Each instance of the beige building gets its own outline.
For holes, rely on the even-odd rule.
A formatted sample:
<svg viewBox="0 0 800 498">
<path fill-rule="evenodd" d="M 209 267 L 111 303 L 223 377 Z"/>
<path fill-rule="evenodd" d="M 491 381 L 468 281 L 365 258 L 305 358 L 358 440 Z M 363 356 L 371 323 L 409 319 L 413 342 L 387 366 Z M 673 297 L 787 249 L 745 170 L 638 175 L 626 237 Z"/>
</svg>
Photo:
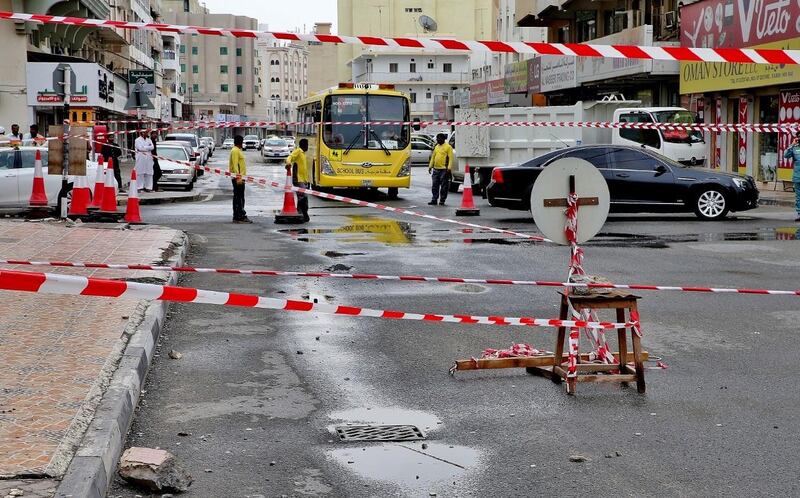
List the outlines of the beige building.
<svg viewBox="0 0 800 498">
<path fill-rule="evenodd" d="M 253 38 L 240 38 L 185 35 L 179 47 L 180 84 L 184 97 L 183 107 L 184 118 L 198 120 L 243 120 L 258 114 L 255 105 L 258 91 L 255 76 L 256 47 Z M 163 18 L 165 23 L 253 30 L 257 29 L 257 20 L 249 17 L 226 14 L 210 14 L 196 2 L 179 2 L 168 0 L 164 2 Z"/>
<path fill-rule="evenodd" d="M 304 97 L 336 85 L 340 82 L 339 75 L 336 71 L 331 70 L 331 63 L 336 61 L 338 56 L 338 48 L 335 44 L 313 42 L 308 44 L 308 70 L 307 93 Z M 314 34 L 331 34 L 332 23 L 326 22 L 315 23 L 314 30 Z"/>
<path fill-rule="evenodd" d="M 388 37 L 451 37 L 463 39 L 495 39 L 499 0 L 338 0 L 338 35 L 366 35 Z M 356 45 L 339 45 L 338 74 L 341 81 L 348 81 L 352 75 L 347 63 L 360 56 L 365 47 Z M 430 17 L 436 22 L 436 29 L 423 29 L 419 18 L 424 15 Z"/>
<path fill-rule="evenodd" d="M 263 118 L 269 121 L 295 121 L 297 103 L 308 95 L 308 51 L 306 45 L 292 44 L 271 40 L 259 40 L 257 44 L 258 63 L 256 69 L 256 76 L 258 92 L 256 100 L 256 108 Z"/>
</svg>

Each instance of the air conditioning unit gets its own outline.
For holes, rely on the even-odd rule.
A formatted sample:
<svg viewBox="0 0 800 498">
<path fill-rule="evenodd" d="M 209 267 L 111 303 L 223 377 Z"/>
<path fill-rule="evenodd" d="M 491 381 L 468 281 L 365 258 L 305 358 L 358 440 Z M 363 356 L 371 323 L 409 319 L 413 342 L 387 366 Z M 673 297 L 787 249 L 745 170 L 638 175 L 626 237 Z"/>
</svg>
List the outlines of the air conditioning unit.
<svg viewBox="0 0 800 498">
<path fill-rule="evenodd" d="M 673 29 L 677 28 L 678 18 L 678 13 L 675 11 L 669 11 L 664 14 L 664 27 L 667 29 Z"/>
</svg>

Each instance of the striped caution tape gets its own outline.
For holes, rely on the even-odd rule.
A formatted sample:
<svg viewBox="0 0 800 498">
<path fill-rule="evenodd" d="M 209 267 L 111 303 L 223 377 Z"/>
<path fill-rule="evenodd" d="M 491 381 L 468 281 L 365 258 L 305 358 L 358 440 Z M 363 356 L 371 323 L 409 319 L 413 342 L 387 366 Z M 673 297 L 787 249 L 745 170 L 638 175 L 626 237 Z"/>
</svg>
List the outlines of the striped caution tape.
<svg viewBox="0 0 800 498">
<path fill-rule="evenodd" d="M 388 319 L 502 326 L 551 327 L 578 327 L 596 329 L 622 329 L 637 326 L 632 322 L 623 323 L 574 321 L 525 317 L 483 316 L 422 313 L 375 309 L 275 298 L 246 294 L 221 292 L 191 288 L 160 285 L 45 273 L 0 270 L 0 290 L 21 291 L 35 293 L 141 299 L 267 309 L 300 312 L 311 312 L 324 314 Z"/>
<path fill-rule="evenodd" d="M 87 262 L 39 261 L 8 259 L 0 259 L 0 264 L 7 265 L 126 270 L 155 271 L 168 271 L 188 273 L 213 273 L 241 275 L 284 277 L 349 279 L 377 281 L 393 281 L 423 283 L 472 284 L 495 285 L 510 285 L 602 289 L 614 289 L 648 291 L 671 291 L 697 293 L 711 293 L 784 296 L 800 296 L 800 290 L 782 290 L 710 287 L 632 284 L 596 283 L 581 283 L 535 280 L 489 279 L 408 275 L 392 275 L 319 272 L 309 272 L 257 269 L 204 268 L 200 267 L 101 263 Z"/>
<path fill-rule="evenodd" d="M 800 50 L 780 49 L 703 48 L 658 46 L 644 46 L 546 43 L 538 42 L 469 41 L 454 39 L 332 35 L 322 34 L 306 34 L 206 27 L 84 18 L 0 11 L 0 19 L 17 20 L 39 23 L 131 30 L 142 30 L 212 36 L 333 44 L 344 44 L 401 49 L 423 49 L 457 53 L 481 52 L 502 53 L 515 53 L 535 55 L 577 56 L 599 58 L 682 61 L 691 62 L 714 62 L 776 64 L 800 64 Z"/>
</svg>

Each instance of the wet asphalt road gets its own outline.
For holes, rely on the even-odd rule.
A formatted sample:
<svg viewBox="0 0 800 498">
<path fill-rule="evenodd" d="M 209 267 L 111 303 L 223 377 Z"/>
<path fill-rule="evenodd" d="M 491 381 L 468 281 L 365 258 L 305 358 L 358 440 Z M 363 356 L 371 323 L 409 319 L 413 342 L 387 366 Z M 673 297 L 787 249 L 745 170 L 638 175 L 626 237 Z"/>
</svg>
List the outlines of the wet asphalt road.
<svg viewBox="0 0 800 498">
<path fill-rule="evenodd" d="M 186 497 L 329 496 L 585 496 L 732 496 L 797 495 L 800 489 L 796 476 L 798 429 L 797 298 L 669 293 L 642 293 L 641 310 L 645 349 L 664 360 L 668 368 L 647 370 L 647 395 L 612 384 L 580 384 L 574 398 L 549 381 L 514 370 L 447 374 L 454 359 L 479 356 L 486 347 L 501 348 L 520 341 L 551 350 L 554 344 L 553 330 L 390 321 L 192 305 L 174 305 L 127 444 L 165 448 L 175 453 L 196 479 Z M 190 266 L 560 280 L 566 273 L 567 249 L 503 238 L 489 233 L 466 233 L 452 226 L 312 198 L 312 222 L 297 229 L 274 226 L 271 215 L 282 199 L 275 192 L 247 187 L 247 211 L 254 225 L 230 224 L 231 182 L 207 177 L 198 184 L 210 194 L 203 203 L 143 207 L 144 220 L 185 230 L 191 234 Z M 586 247 L 586 270 L 618 282 L 796 289 L 800 246 L 792 239 L 797 231 L 788 208 L 762 208 L 722 222 L 702 223 L 689 216 L 612 216 L 600 237 Z M 188 274 L 182 285 L 406 311 L 556 317 L 555 289 Z M 424 450 L 421 442 L 374 444 L 338 442 L 332 426 L 359 423 L 415 424 L 428 434 Z M 414 189 L 387 203 L 450 216 L 461 195 L 453 195 L 447 208 L 429 207 L 425 169 L 415 169 Z M 492 209 L 480 200 L 482 224 L 535 232 L 526 213 Z M 251 174 L 282 178 L 282 167 L 260 165 L 250 152 Z M 148 496 L 117 482 L 109 496 Z M 180 361 L 167 358 L 171 348 L 184 354 Z M 570 462 L 572 455 L 585 455 L 585 463 Z"/>
</svg>

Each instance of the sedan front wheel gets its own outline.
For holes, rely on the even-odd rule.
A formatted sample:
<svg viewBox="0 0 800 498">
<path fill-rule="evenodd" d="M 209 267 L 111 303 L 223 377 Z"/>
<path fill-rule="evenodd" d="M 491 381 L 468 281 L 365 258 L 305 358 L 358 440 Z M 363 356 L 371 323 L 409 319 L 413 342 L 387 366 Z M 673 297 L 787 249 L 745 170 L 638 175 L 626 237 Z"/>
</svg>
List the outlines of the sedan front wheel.
<svg viewBox="0 0 800 498">
<path fill-rule="evenodd" d="M 725 217 L 729 211 L 729 207 L 724 193 L 717 189 L 713 188 L 708 188 L 701 191 L 696 198 L 695 207 L 695 212 L 698 217 L 703 220 L 710 221 L 719 220 Z"/>
</svg>

